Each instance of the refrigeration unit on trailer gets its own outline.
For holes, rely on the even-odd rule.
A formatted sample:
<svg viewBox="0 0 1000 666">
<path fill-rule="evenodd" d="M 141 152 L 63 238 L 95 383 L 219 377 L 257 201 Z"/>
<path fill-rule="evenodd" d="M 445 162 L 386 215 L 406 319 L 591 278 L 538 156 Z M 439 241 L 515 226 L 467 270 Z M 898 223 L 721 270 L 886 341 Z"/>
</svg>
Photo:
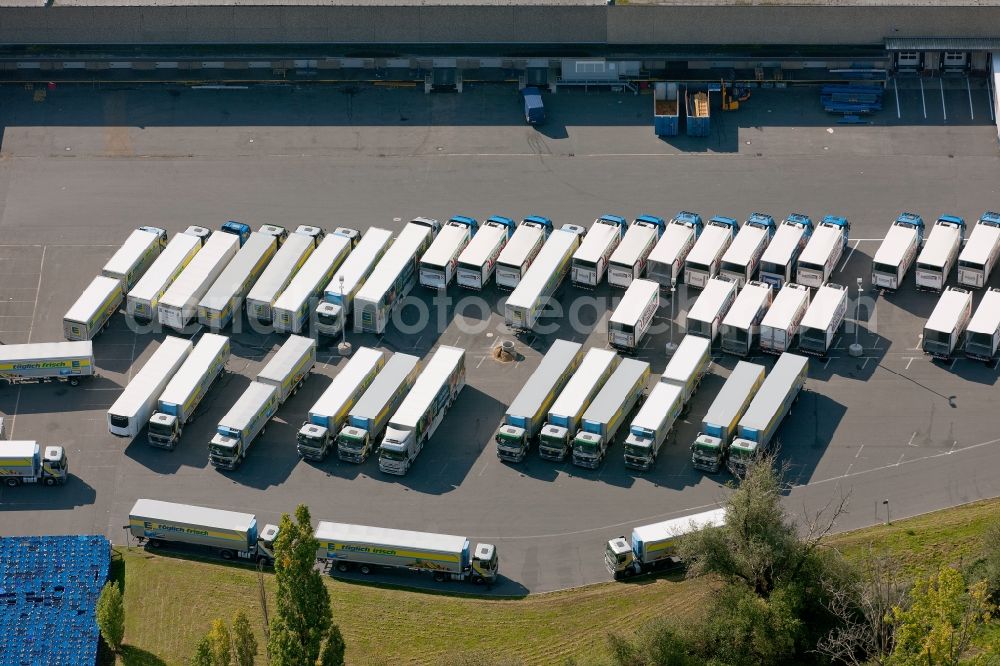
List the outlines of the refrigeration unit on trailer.
<svg viewBox="0 0 1000 666">
<path fill-rule="evenodd" d="M 608 337 L 609 345 L 626 353 L 635 353 L 640 347 L 643 339 L 650 328 L 659 305 L 659 284 L 648 280 L 636 279 L 630 285 L 611 316 L 608 325 Z"/>
<path fill-rule="evenodd" d="M 771 284 L 774 289 L 779 289 L 785 284 L 795 280 L 797 260 L 811 237 L 814 228 L 812 220 L 808 216 L 794 213 L 787 216 L 777 227 L 775 234 L 761 258 L 759 273 L 760 281 Z"/>
<path fill-rule="evenodd" d="M 354 314 L 353 327 L 356 332 L 368 332 L 380 335 L 385 331 L 395 307 L 400 305 L 416 283 L 420 258 L 431 244 L 441 225 L 437 220 L 418 217 L 407 224 L 384 254 L 369 277 L 355 295 L 353 306 Z"/>
<path fill-rule="evenodd" d="M 539 454 L 543 459 L 559 461 L 564 460 L 569 451 L 570 439 L 577 431 L 582 415 L 619 363 L 619 358 L 613 351 L 592 348 L 586 354 L 575 372 L 550 408 L 547 419 L 539 434 Z"/>
<path fill-rule="evenodd" d="M 107 420 L 110 433 L 119 437 L 134 438 L 147 423 L 157 405 L 158 399 L 171 379 L 187 358 L 192 348 L 191 340 L 167 336 L 138 373 L 133 375 L 128 384 L 115 402 L 107 411 Z"/>
<path fill-rule="evenodd" d="M 230 356 L 230 342 L 228 337 L 207 333 L 202 336 L 187 358 L 167 384 L 157 402 L 157 409 L 148 421 L 147 440 L 151 446 L 173 450 L 181 437 L 185 425 L 194 419 L 195 412 L 214 382 L 222 373 Z"/>
<path fill-rule="evenodd" d="M 106 263 L 100 275 L 118 280 L 121 284 L 122 293 L 127 293 L 146 272 L 160 254 L 167 244 L 167 232 L 161 228 L 149 226 L 140 226 L 132 232 L 125 242 Z"/>
<path fill-rule="evenodd" d="M 849 242 L 850 224 L 846 218 L 828 215 L 820 221 L 798 259 L 795 282 L 811 288 L 819 288 L 831 278 Z"/>
<path fill-rule="evenodd" d="M 372 273 L 392 242 L 392 234 L 388 230 L 372 227 L 366 231 L 357 245 L 333 275 L 323 292 L 323 299 L 316 307 L 315 332 L 321 336 L 333 337 L 339 334 L 352 311 L 352 307 L 355 296 Z"/>
<path fill-rule="evenodd" d="M 992 361 L 1000 344 L 1000 289 L 990 288 L 985 293 L 968 325 L 964 351 L 966 356 L 972 358 L 988 362 Z"/>
<path fill-rule="evenodd" d="M 272 323 L 275 331 L 298 334 L 302 332 L 308 323 L 311 310 L 316 303 L 324 287 L 349 254 L 360 234 L 354 229 L 339 228 L 327 235 L 299 270 L 272 306 Z"/>
<path fill-rule="evenodd" d="M 621 242 L 610 258 L 608 273 L 608 283 L 614 286 L 628 288 L 634 280 L 642 278 L 645 272 L 649 255 L 662 235 L 666 224 L 662 218 L 650 215 L 641 215 L 633 221 Z"/>
<path fill-rule="evenodd" d="M 184 232 L 174 236 L 149 268 L 126 295 L 126 313 L 137 320 L 154 321 L 157 317 L 157 310 L 160 299 L 176 279 L 201 249 L 201 237 Z"/>
<path fill-rule="evenodd" d="M 539 216 L 528 216 L 521 222 L 497 259 L 496 272 L 496 283 L 498 288 L 509 291 L 515 289 L 541 249 L 553 229 L 553 222 L 547 218 Z"/>
<path fill-rule="evenodd" d="M 231 321 L 240 316 L 245 298 L 277 251 L 278 241 L 277 237 L 268 233 L 254 232 L 249 236 L 235 256 L 202 298 L 198 305 L 198 319 L 200 323 L 210 329 L 218 331 L 226 327 Z"/>
<path fill-rule="evenodd" d="M 736 298 L 738 291 L 738 285 L 734 279 L 726 277 L 715 277 L 708 280 L 703 286 L 703 290 L 687 315 L 685 328 L 688 334 L 706 337 L 710 342 L 714 342 L 719 332 L 722 322 Z"/>
<path fill-rule="evenodd" d="M 388 361 L 365 392 L 348 413 L 346 423 L 337 435 L 338 458 L 344 462 L 364 463 L 370 454 L 376 450 L 381 439 L 389 418 L 394 414 L 413 386 L 419 374 L 419 359 L 411 355 L 396 352 Z"/>
<path fill-rule="evenodd" d="M 937 359 L 950 359 L 954 351 L 959 347 L 972 315 L 972 292 L 963 288 L 947 287 L 942 293 L 923 330 L 922 347 L 924 352 Z"/>
<path fill-rule="evenodd" d="M 621 216 L 605 214 L 596 219 L 591 226 L 572 259 L 571 279 L 573 284 L 586 288 L 594 288 L 602 282 L 611 257 L 627 231 L 627 221 Z"/>
<path fill-rule="evenodd" d="M 958 258 L 958 281 L 960 285 L 976 288 L 982 288 L 988 283 L 990 275 L 1000 255 L 1000 213 L 987 211 L 979 218 Z"/>
<path fill-rule="evenodd" d="M 453 216 L 441 228 L 433 242 L 420 259 L 419 272 L 419 281 L 422 286 L 434 289 L 443 289 L 448 287 L 455 276 L 460 255 L 477 233 L 478 223 L 475 219 L 465 216 Z"/>
<path fill-rule="evenodd" d="M 239 237 L 229 233 L 215 233 L 203 244 L 202 248 L 164 294 L 158 303 L 157 310 L 159 323 L 179 331 L 184 329 L 192 322 L 197 320 L 199 303 L 239 249 Z"/>
<path fill-rule="evenodd" d="M 385 352 L 361 346 L 340 371 L 328 387 L 308 412 L 307 419 L 297 432 L 296 449 L 300 457 L 310 460 L 322 461 L 336 444 L 336 438 L 347 419 L 350 411 L 372 383 L 385 364 Z"/>
<path fill-rule="evenodd" d="M 719 274 L 735 278 L 741 287 L 748 282 L 754 280 L 759 267 L 761 258 L 775 232 L 776 226 L 772 216 L 756 212 L 750 215 L 723 256 Z"/>
<path fill-rule="evenodd" d="M 605 550 L 605 563 L 609 572 L 618 580 L 668 567 L 676 566 L 681 563 L 677 556 L 676 546 L 681 537 L 708 527 L 725 525 L 726 509 L 715 509 L 699 513 L 640 527 L 633 528 L 630 542 L 624 535 L 608 541 Z"/>
<path fill-rule="evenodd" d="M 747 356 L 757 343 L 759 338 L 759 326 L 772 302 L 772 288 L 768 284 L 757 281 L 750 281 L 741 290 L 722 322 L 721 329 L 721 346 L 724 351 L 740 356 Z"/>
<path fill-rule="evenodd" d="M 667 364 L 661 376 L 660 381 L 674 384 L 682 387 L 682 416 L 687 414 L 690 402 L 702 379 L 709 369 L 712 361 L 711 352 L 711 341 L 703 337 L 692 335 L 685 335 Z"/>
<path fill-rule="evenodd" d="M 399 475 L 405 475 L 426 443 L 433 435 L 466 383 L 465 350 L 455 347 L 441 346 L 429 360 L 406 398 L 390 419 L 379 449 L 379 469 L 383 472 Z"/>
<path fill-rule="evenodd" d="M 530 331 L 535 325 L 550 299 L 560 286 L 568 270 L 575 250 L 579 247 L 583 231 L 580 226 L 566 224 L 550 234 L 542 249 L 507 300 L 504 307 L 505 321 L 506 325 L 516 331 Z"/>
<path fill-rule="evenodd" d="M 891 226 L 874 257 L 872 265 L 872 284 L 876 287 L 892 291 L 898 289 L 902 284 L 906 274 L 912 265 L 923 243 L 925 224 L 920 216 L 912 213 L 904 212 L 899 215 Z"/>
<path fill-rule="evenodd" d="M 620 430 L 643 397 L 650 374 L 650 363 L 633 359 L 625 359 L 620 363 L 582 416 L 579 429 L 572 443 L 572 461 L 574 465 L 592 469 L 599 467 L 605 456 L 609 447 L 613 445 Z"/>
<path fill-rule="evenodd" d="M 701 424 L 700 430 L 691 445 L 691 463 L 694 468 L 713 473 L 720 471 L 728 454 L 730 445 L 737 432 L 737 426 L 764 381 L 765 375 L 764 366 L 743 361 L 739 361 L 733 370 L 709 408 Z"/>
<path fill-rule="evenodd" d="M 66 339 L 71 341 L 92 340 L 107 324 L 112 315 L 119 310 L 124 297 L 121 282 L 115 278 L 97 275 L 65 315 L 63 321 L 63 332 Z"/>
<path fill-rule="evenodd" d="M 684 267 L 686 258 L 702 233 L 704 226 L 700 215 L 682 210 L 667 223 L 661 237 L 649 255 L 647 262 L 647 277 L 667 288 L 680 282 L 684 275 Z"/>
<path fill-rule="evenodd" d="M 233 470 L 238 468 L 252 445 L 274 415 L 280 405 L 278 388 L 274 385 L 253 381 L 246 389 L 230 410 L 221 419 L 213 436 L 209 443 L 209 461 L 212 466 L 220 469 Z"/>
<path fill-rule="evenodd" d="M 916 275 L 916 283 L 918 290 L 942 292 L 959 254 L 965 234 L 966 224 L 962 218 L 949 215 L 942 215 L 935 222 L 917 258 Z"/>
<path fill-rule="evenodd" d="M 553 403 L 578 367 L 583 356 L 582 344 L 565 340 L 556 340 L 542 359 L 539 365 L 524 385 L 505 413 L 503 420 L 495 435 L 498 459 L 510 462 L 520 462 L 524 460 L 532 443 L 538 436 Z"/>
<path fill-rule="evenodd" d="M 456 281 L 459 286 L 480 291 L 487 285 L 495 270 L 498 258 L 515 230 L 515 224 L 512 219 L 500 216 L 491 216 L 485 221 L 476 234 L 459 256 Z"/>
<path fill-rule="evenodd" d="M 672 431 L 683 409 L 683 398 L 684 388 L 680 385 L 659 381 L 652 389 L 633 420 L 624 443 L 624 463 L 627 468 L 647 471 L 653 468 L 660 449 Z"/>
<path fill-rule="evenodd" d="M 96 368 L 92 341 L 83 341 L 0 345 L 0 378 L 11 384 L 41 382 L 54 380 L 67 382 L 73 386 L 78 385 L 80 378 L 93 376 Z"/>
<path fill-rule="evenodd" d="M 723 256 L 732 243 L 739 229 L 739 224 L 735 219 L 716 215 L 709 220 L 697 241 L 687 256 L 684 263 L 684 282 L 696 288 L 704 288 L 707 282 L 718 274 Z"/>
<path fill-rule="evenodd" d="M 803 353 L 824 357 L 832 346 L 834 338 L 846 315 L 848 296 L 847 287 L 833 283 L 827 283 L 816 292 L 799 325 L 799 336 L 798 349 Z"/>
<path fill-rule="evenodd" d="M 0 440 L 0 480 L 9 487 L 16 487 L 23 484 L 33 484 L 38 483 L 50 486 L 65 483 L 68 477 L 68 459 L 62 446 L 47 446 L 43 449 L 37 441 Z"/>
<path fill-rule="evenodd" d="M 264 324 L 270 324 L 273 317 L 272 306 L 325 236 L 325 231 L 316 227 L 301 225 L 297 230 L 287 236 L 246 296 L 245 307 L 248 319 Z"/>
<path fill-rule="evenodd" d="M 800 324 L 810 304 L 810 291 L 808 287 L 791 283 L 786 283 L 774 298 L 771 306 L 761 322 L 759 342 L 762 351 L 774 354 L 780 354 L 790 349 L 794 339 L 799 330 Z"/>
</svg>

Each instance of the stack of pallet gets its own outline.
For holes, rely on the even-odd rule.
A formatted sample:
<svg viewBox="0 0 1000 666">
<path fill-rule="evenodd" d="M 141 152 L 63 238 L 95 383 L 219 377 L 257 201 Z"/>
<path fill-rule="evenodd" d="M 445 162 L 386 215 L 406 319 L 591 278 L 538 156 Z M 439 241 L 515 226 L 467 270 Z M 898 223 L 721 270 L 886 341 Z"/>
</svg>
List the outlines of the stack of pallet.
<svg viewBox="0 0 1000 666">
<path fill-rule="evenodd" d="M 693 103 L 694 115 L 697 117 L 708 117 L 709 113 L 709 102 L 707 93 L 700 92 L 693 95 Z"/>
<path fill-rule="evenodd" d="M 868 114 L 882 109 L 882 100 L 884 89 L 879 86 L 847 85 L 824 85 L 821 90 L 821 101 L 826 112 L 848 115 Z"/>
</svg>

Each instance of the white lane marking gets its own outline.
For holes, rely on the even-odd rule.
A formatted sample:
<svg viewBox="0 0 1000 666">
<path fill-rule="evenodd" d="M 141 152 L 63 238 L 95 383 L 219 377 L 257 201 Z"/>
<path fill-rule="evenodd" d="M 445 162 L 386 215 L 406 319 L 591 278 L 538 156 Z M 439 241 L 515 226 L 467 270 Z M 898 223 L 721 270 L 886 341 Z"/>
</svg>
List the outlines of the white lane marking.
<svg viewBox="0 0 1000 666">
<path fill-rule="evenodd" d="M 865 445 L 863 442 L 856 453 L 855 458 L 856 460 L 860 455 Z"/>
<path fill-rule="evenodd" d="M 845 473 L 845 475 L 849 475 L 851 472 L 854 463 L 852 462 L 847 469 L 847 470 Z"/>
<path fill-rule="evenodd" d="M 946 109 L 944 92 L 943 87 L 943 79 L 939 79 L 939 82 L 941 99 L 943 115 L 944 120 L 947 121 L 947 113 Z"/>
<path fill-rule="evenodd" d="M 894 467 L 897 467 L 901 465 L 905 456 L 905 454 L 901 454 L 900 458 L 899 459 L 895 465 L 891 465 Z"/>
<path fill-rule="evenodd" d="M 958 358 L 954 358 L 949 368 L 949 371 L 953 371 L 956 364 L 958 360 Z"/>
<path fill-rule="evenodd" d="M 40 289 L 44 270 L 46 247 L 43 245 L 39 271 L 38 280 L 36 288 L 36 292 L 31 317 L 31 322 L 29 326 L 28 337 L 28 343 L 31 343 L 31 336 L 32 338 L 34 320 L 37 310 L 37 306 L 40 293 Z"/>
<path fill-rule="evenodd" d="M 926 101 L 923 83 L 922 84 L 922 79 L 918 78 L 918 81 L 920 85 L 924 118 L 927 119 L 927 114 Z"/>
<path fill-rule="evenodd" d="M 904 370 L 909 370 L 910 366 L 915 359 L 915 357 L 905 357 L 909 359 Z"/>
<path fill-rule="evenodd" d="M 917 446 L 913 444 L 913 442 L 918 432 L 914 431 L 911 436 L 908 442 L 907 441 L 907 446 Z"/>
<path fill-rule="evenodd" d="M 846 258 L 837 271 L 843 271 L 846 266 L 850 260 L 861 241 L 856 241 L 852 247 Z"/>
<path fill-rule="evenodd" d="M 897 83 L 895 78 L 893 78 L 893 83 L 895 95 L 895 99 L 897 108 L 897 119 L 901 118 L 901 111 Z"/>
<path fill-rule="evenodd" d="M 482 356 L 478 364 L 476 365 L 476 369 L 477 369 L 482 365 L 486 358 L 486 356 Z"/>
<path fill-rule="evenodd" d="M 968 76 L 966 79 L 967 90 L 970 110 L 970 115 L 972 120 L 976 119 L 975 118 L 974 110 L 973 101 L 971 93 L 971 87 Z"/>
<path fill-rule="evenodd" d="M 829 357 L 826 358 L 824 365 L 824 369 L 826 369 L 832 359 Z"/>
<path fill-rule="evenodd" d="M 489 465 L 489 461 L 488 459 L 486 463 L 485 463 L 477 476 L 482 477 L 483 473 L 485 472 Z"/>
<path fill-rule="evenodd" d="M 922 350 L 922 340 L 923 334 L 921 333 L 922 334 L 918 334 L 918 338 L 917 345 L 907 349 L 910 351 L 917 351 Z"/>
<path fill-rule="evenodd" d="M 865 360 L 862 366 L 861 365 L 861 370 L 864 370 L 871 359 L 871 357 L 865 357 Z"/>
</svg>

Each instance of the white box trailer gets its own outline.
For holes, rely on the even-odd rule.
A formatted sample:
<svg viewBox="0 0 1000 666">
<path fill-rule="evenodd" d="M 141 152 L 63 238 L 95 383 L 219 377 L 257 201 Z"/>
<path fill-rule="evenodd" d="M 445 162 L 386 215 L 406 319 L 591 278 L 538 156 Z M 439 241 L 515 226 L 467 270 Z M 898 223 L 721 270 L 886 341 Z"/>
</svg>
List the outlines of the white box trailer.
<svg viewBox="0 0 1000 666">
<path fill-rule="evenodd" d="M 825 357 L 833 343 L 835 336 L 846 316 L 848 296 L 847 287 L 833 283 L 826 283 L 815 294 L 799 325 L 799 350 L 803 353 Z"/>
<path fill-rule="evenodd" d="M 689 408 L 689 404 L 701 381 L 711 366 L 711 341 L 703 337 L 692 335 L 685 335 L 672 356 L 661 376 L 660 381 L 674 384 L 683 387 L 683 400 L 682 415 L 686 414 Z"/>
<path fill-rule="evenodd" d="M 966 224 L 962 218 L 949 215 L 942 215 L 936 221 L 917 259 L 916 280 L 917 289 L 939 292 L 943 290 L 958 256 L 964 239 Z"/>
<path fill-rule="evenodd" d="M 192 348 L 191 340 L 167 336 L 140 371 L 136 373 L 107 413 L 108 428 L 111 434 L 119 437 L 134 438 L 147 423 L 157 405 L 158 399 L 171 379 L 187 358 Z"/>
<path fill-rule="evenodd" d="M 379 449 L 379 469 L 383 472 L 400 475 L 405 475 L 426 443 L 432 436 L 466 383 L 465 349 L 441 345 L 429 360 L 406 398 L 390 419 Z"/>
<path fill-rule="evenodd" d="M 116 279 L 120 282 L 123 293 L 127 293 L 145 273 L 160 254 L 167 243 L 167 232 L 161 228 L 149 226 L 141 226 L 134 230 L 122 245 L 108 261 L 102 269 L 101 275 L 107 277 Z"/>
<path fill-rule="evenodd" d="M 624 444 L 624 463 L 627 468 L 649 471 L 655 464 L 656 458 L 660 449 L 672 430 L 683 409 L 683 398 L 684 388 L 678 385 L 660 381 L 652 389 L 633 420 Z"/>
<path fill-rule="evenodd" d="M 278 387 L 278 399 L 279 405 L 283 404 L 288 398 L 296 393 L 310 373 L 316 362 L 317 346 L 316 341 L 310 338 L 291 334 L 256 377 L 256 381 Z"/>
<path fill-rule="evenodd" d="M 942 293 L 923 330 L 922 347 L 924 352 L 935 358 L 949 360 L 954 351 L 961 346 L 961 342 L 972 315 L 972 292 L 964 288 L 948 287 Z"/>
<path fill-rule="evenodd" d="M 613 351 L 592 348 L 586 354 L 579 366 L 549 410 L 548 417 L 539 434 L 539 454 L 543 459 L 561 461 L 569 453 L 570 439 L 578 429 L 583 413 L 619 364 L 620 359 Z"/>
<path fill-rule="evenodd" d="M 843 217 L 827 215 L 820 222 L 813 233 L 807 245 L 799 257 L 796 272 L 796 283 L 812 288 L 819 288 L 831 278 L 849 242 L 850 223 Z"/>
<path fill-rule="evenodd" d="M 683 277 L 686 258 L 702 233 L 704 225 L 700 215 L 682 210 L 667 223 L 661 237 L 649 255 L 647 262 L 647 277 L 665 287 L 670 287 L 680 282 Z"/>
<path fill-rule="evenodd" d="M 495 270 L 498 259 L 515 230 L 515 224 L 512 219 L 500 216 L 490 216 L 459 256 L 456 281 L 459 286 L 475 290 L 481 290 L 487 285 Z"/>
<path fill-rule="evenodd" d="M 69 341 L 91 340 L 105 327 L 113 314 L 119 310 L 124 297 L 121 282 L 116 278 L 97 276 L 84 291 L 73 306 L 68 310 L 63 319 L 63 327 L 64 337 Z"/>
<path fill-rule="evenodd" d="M 303 265 L 272 305 L 272 323 L 275 331 L 298 334 L 302 332 L 308 322 L 310 313 L 324 287 L 349 254 L 360 233 L 352 229 L 338 229 L 327 235 Z"/>
<path fill-rule="evenodd" d="M 161 298 L 157 307 L 159 323 L 179 331 L 183 330 L 198 317 L 198 304 L 212 285 L 239 250 L 239 237 L 230 233 L 214 233 L 203 245 L 201 249 Z"/>
<path fill-rule="evenodd" d="M 78 385 L 80 378 L 93 376 L 96 368 L 92 342 L 88 341 L 0 345 L 0 378 L 11 384 L 38 382 L 53 380 L 65 381 L 74 386 Z"/>
<path fill-rule="evenodd" d="M 422 286 L 434 289 L 445 289 L 450 285 L 456 274 L 459 256 L 478 231 L 478 223 L 475 219 L 465 216 L 454 216 L 445 223 L 430 246 L 420 259 L 419 274 L 419 281 Z"/>
<path fill-rule="evenodd" d="M 511 295 L 507 298 L 504 308 L 506 325 L 516 331 L 529 331 L 534 327 L 549 301 L 561 284 L 568 270 L 574 253 L 580 244 L 583 231 L 581 227 L 568 224 L 550 234 L 542 249 Z"/>
<path fill-rule="evenodd" d="M 611 257 L 627 231 L 627 221 L 621 216 L 605 214 L 594 221 L 580 245 L 575 252 L 572 259 L 571 280 L 574 285 L 586 288 L 594 288 L 602 282 Z"/>
<path fill-rule="evenodd" d="M 906 274 L 913 263 L 923 243 L 925 225 L 921 217 L 915 214 L 904 212 L 898 216 L 891 226 L 874 257 L 872 265 L 872 284 L 876 287 L 892 291 L 900 287 Z"/>
<path fill-rule="evenodd" d="M 986 362 L 992 361 L 1000 344 L 1000 289 L 990 288 L 985 293 L 967 327 L 967 335 L 964 350 L 966 356 Z"/>
<path fill-rule="evenodd" d="M 610 285 L 628 289 L 633 280 L 642 278 L 645 272 L 649 255 L 663 233 L 666 223 L 662 218 L 650 215 L 641 215 L 632 222 L 618 247 L 611 256 L 608 269 L 608 281 Z"/>
<path fill-rule="evenodd" d="M 65 483 L 68 477 L 68 459 L 62 446 L 48 446 L 43 449 L 36 441 L 0 440 L 0 480 L 9 487 L 16 487 L 22 484 L 40 483 L 49 486 Z"/>
<path fill-rule="evenodd" d="M 387 230 L 373 227 L 367 230 L 355 248 L 333 275 L 323 292 L 323 301 L 318 304 L 316 310 L 315 328 L 318 335 L 332 337 L 340 334 L 351 312 L 354 298 L 365 281 L 369 278 L 376 266 L 392 243 L 392 233 Z"/>
<path fill-rule="evenodd" d="M 503 290 L 511 290 L 515 289 L 541 249 L 553 229 L 553 224 L 550 219 L 539 216 L 528 216 L 521 222 L 497 259 L 496 276 L 497 287 Z"/>
<path fill-rule="evenodd" d="M 572 443 L 572 461 L 574 465 L 591 469 L 599 467 L 605 456 L 609 447 L 613 445 L 621 428 L 645 393 L 650 373 L 650 363 L 633 359 L 624 359 L 618 366 L 584 413 L 580 421 L 580 426 Z"/>
<path fill-rule="evenodd" d="M 608 324 L 608 338 L 610 346 L 626 353 L 633 353 L 640 348 L 643 339 L 650 328 L 659 306 L 659 284 L 648 280 L 637 279 L 632 282 L 612 314 Z"/>
<path fill-rule="evenodd" d="M 976 288 L 982 288 L 988 283 L 990 275 L 1000 255 L 1000 213 L 986 212 L 979 218 L 958 258 L 958 284 Z"/>
<path fill-rule="evenodd" d="M 795 278 L 798 258 L 810 239 L 813 231 L 813 222 L 809 217 L 798 213 L 794 213 L 787 216 L 778 226 L 775 234 L 761 258 L 759 273 L 760 280 L 771 285 L 775 289 L 780 289 L 785 283 L 792 282 Z"/>
<path fill-rule="evenodd" d="M 723 256 L 719 274 L 735 278 L 740 287 L 755 278 L 761 258 L 768 244 L 775 232 L 775 221 L 770 215 L 754 212 L 748 218 Z"/>
<path fill-rule="evenodd" d="M 739 224 L 735 219 L 721 216 L 715 216 L 710 219 L 706 225 L 704 230 L 685 260 L 684 277 L 685 283 L 697 288 L 704 288 L 707 282 L 719 273 L 722 257 L 730 246 L 739 229 Z"/>
<path fill-rule="evenodd" d="M 749 281 L 741 290 L 722 322 L 721 329 L 721 346 L 724 351 L 740 356 L 747 356 L 759 340 L 759 326 L 772 303 L 772 290 L 769 284 L 757 281 Z"/>
<path fill-rule="evenodd" d="M 202 298 L 198 305 L 198 319 L 201 324 L 215 331 L 223 329 L 242 312 L 244 300 L 252 287 L 260 277 L 278 249 L 278 238 L 270 234 L 259 232 L 253 232 Z"/>
<path fill-rule="evenodd" d="M 611 540 L 606 544 L 605 559 L 606 567 L 616 580 L 677 565 L 676 548 L 678 541 L 684 536 L 705 528 L 724 525 L 726 517 L 725 509 L 716 509 L 635 528 L 632 533 L 631 545 L 624 535 Z"/>
<path fill-rule="evenodd" d="M 302 225 L 294 232 L 288 235 L 246 296 L 245 305 L 248 319 L 265 324 L 272 322 L 273 317 L 272 306 L 325 236 L 325 232 L 318 228 Z"/>
<path fill-rule="evenodd" d="M 135 319 L 149 321 L 156 319 L 159 300 L 203 246 L 201 237 L 184 232 L 174 236 L 146 272 L 126 295 L 126 313 Z"/>
<path fill-rule="evenodd" d="M 736 298 L 738 291 L 738 286 L 735 280 L 727 277 L 715 277 L 709 279 L 703 286 L 703 290 L 686 316 L 686 330 L 688 334 L 695 335 L 707 338 L 710 342 L 714 342 L 719 332 L 722 322 Z"/>
<path fill-rule="evenodd" d="M 691 462 L 693 468 L 713 473 L 720 471 L 728 454 L 729 447 L 737 433 L 737 426 L 765 379 L 765 368 L 761 365 L 740 361 L 733 370 L 706 413 L 699 432 L 690 447 L 692 453 Z"/>
<path fill-rule="evenodd" d="M 281 403 L 277 386 L 254 381 L 247 388 L 230 410 L 220 421 L 213 437 L 209 443 L 209 461 L 212 466 L 221 469 L 234 470 L 239 467 L 257 437 L 263 433 L 267 424 L 277 411 Z"/>
<path fill-rule="evenodd" d="M 799 330 L 800 323 L 810 304 L 810 291 L 807 287 L 793 283 L 786 283 L 777 294 L 760 325 L 760 347 L 762 351 L 774 354 L 781 354 L 790 349 L 794 339 Z"/>
</svg>

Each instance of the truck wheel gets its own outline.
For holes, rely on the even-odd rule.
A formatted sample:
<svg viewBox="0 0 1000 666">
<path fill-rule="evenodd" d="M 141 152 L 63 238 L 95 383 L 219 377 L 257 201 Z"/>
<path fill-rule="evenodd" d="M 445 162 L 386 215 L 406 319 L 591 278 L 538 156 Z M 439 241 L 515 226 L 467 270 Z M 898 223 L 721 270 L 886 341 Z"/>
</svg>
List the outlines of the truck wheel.
<svg viewBox="0 0 1000 666">
<path fill-rule="evenodd" d="M 79 379 L 75 378 L 71 378 L 68 383 L 72 386 L 74 386 L 74 387 L 79 385 Z"/>
<path fill-rule="evenodd" d="M 47 477 L 44 481 L 45 485 L 49 486 L 53 486 L 56 485 L 57 480 L 55 478 L 51 477 Z"/>
<path fill-rule="evenodd" d="M 476 585 L 480 585 L 484 584 L 485 580 L 483 577 L 479 576 L 475 576 L 472 580 L 472 582 Z"/>
<path fill-rule="evenodd" d="M 16 487 L 21 484 L 18 479 L 14 477 L 10 477 L 5 480 L 6 485 L 9 487 Z"/>
<path fill-rule="evenodd" d="M 158 539 L 150 539 L 148 542 L 148 546 L 152 548 L 159 548 L 163 545 L 162 542 Z"/>
<path fill-rule="evenodd" d="M 433 581 L 440 583 L 445 582 L 446 578 L 445 574 L 442 572 L 435 572 L 433 575 Z"/>
<path fill-rule="evenodd" d="M 233 560 L 235 556 L 234 555 L 233 551 L 229 550 L 222 550 L 220 554 L 223 559 L 228 560 Z"/>
<path fill-rule="evenodd" d="M 336 565 L 337 570 L 343 573 L 348 572 L 350 567 L 349 566 L 346 562 L 341 562 Z"/>
<path fill-rule="evenodd" d="M 372 569 L 369 565 L 365 564 L 362 564 L 359 568 L 360 572 L 365 575 L 369 575 L 372 573 Z"/>
</svg>

